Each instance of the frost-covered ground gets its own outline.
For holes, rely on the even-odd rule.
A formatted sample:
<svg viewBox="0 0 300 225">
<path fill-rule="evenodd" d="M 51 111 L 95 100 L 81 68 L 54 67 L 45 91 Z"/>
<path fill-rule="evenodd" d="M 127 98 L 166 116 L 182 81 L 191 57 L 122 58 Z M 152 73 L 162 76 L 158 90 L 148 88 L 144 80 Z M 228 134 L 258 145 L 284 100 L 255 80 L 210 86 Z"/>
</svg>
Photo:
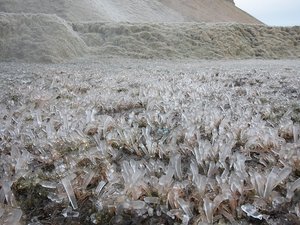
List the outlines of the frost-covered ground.
<svg viewBox="0 0 300 225">
<path fill-rule="evenodd" d="M 112 58 L 93 62 L 77 62 L 66 64 L 34 64 L 0 63 L 0 224 L 32 224 L 196 224 L 222 223 L 257 224 L 260 220 L 264 224 L 298 224 L 300 216 L 300 90 L 300 60 L 256 61 L 205 61 L 179 60 L 167 61 Z"/>
</svg>

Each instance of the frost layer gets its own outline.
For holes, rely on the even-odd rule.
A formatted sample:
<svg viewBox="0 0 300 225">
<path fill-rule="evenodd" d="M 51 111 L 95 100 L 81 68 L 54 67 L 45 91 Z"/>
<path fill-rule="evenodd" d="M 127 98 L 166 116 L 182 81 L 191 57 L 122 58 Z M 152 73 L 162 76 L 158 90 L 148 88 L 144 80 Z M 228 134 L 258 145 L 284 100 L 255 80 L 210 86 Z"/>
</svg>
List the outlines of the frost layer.
<svg viewBox="0 0 300 225">
<path fill-rule="evenodd" d="M 300 219 L 299 198 L 300 145 L 299 138 L 300 65 L 298 61 L 258 61 L 202 62 L 196 61 L 170 62 L 112 59 L 97 63 L 85 63 L 53 65 L 0 63 L 0 70 L 0 170 L 0 224 L 17 224 L 19 220 L 34 224 L 40 223 L 61 224 L 122 224 L 129 222 L 136 224 L 195 224 L 244 222 L 249 219 L 270 224 L 283 224 L 285 220 L 294 225 Z"/>
</svg>

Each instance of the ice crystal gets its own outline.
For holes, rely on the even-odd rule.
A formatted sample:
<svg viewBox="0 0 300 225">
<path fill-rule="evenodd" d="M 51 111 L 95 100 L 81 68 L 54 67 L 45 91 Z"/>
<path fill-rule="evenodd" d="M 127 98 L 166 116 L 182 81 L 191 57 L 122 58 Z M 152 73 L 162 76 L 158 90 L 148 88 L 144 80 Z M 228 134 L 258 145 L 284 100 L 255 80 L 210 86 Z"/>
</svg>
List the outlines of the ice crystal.
<svg viewBox="0 0 300 225">
<path fill-rule="evenodd" d="M 83 181 L 82 188 L 85 189 L 86 189 L 86 188 L 89 184 L 95 175 L 96 173 L 94 171 L 88 170 L 87 169 L 86 174 Z"/>
<path fill-rule="evenodd" d="M 33 217 L 28 225 L 42 225 L 42 224 L 38 219 L 37 217 Z"/>
<path fill-rule="evenodd" d="M 151 204 L 158 204 L 160 200 L 159 199 L 158 197 L 145 197 L 144 200 L 146 203 Z"/>
<path fill-rule="evenodd" d="M 17 204 L 13 193 L 12 192 L 11 187 L 12 183 L 9 181 L 4 181 L 2 185 L 2 189 L 6 200 L 7 204 L 11 206 L 17 206 Z"/>
<path fill-rule="evenodd" d="M 19 222 L 23 213 L 21 209 L 13 209 L 9 214 L 9 216 L 7 220 L 6 219 L 6 224 L 15 225 L 17 225 Z"/>
<path fill-rule="evenodd" d="M 141 168 L 139 162 L 132 160 L 129 161 L 131 162 L 124 161 L 122 165 L 122 175 L 125 183 L 125 187 L 127 191 L 127 192 L 132 194 L 134 199 L 138 199 L 142 193 L 142 191 L 141 189 L 144 184 L 143 178 L 146 172 L 144 169 L 145 168 Z"/>
<path fill-rule="evenodd" d="M 74 193 L 73 187 L 72 186 L 71 181 L 69 177 L 66 177 L 61 180 L 61 181 L 65 189 L 68 196 L 68 198 L 73 208 L 73 209 L 77 209 L 78 207 L 75 194 Z"/>
<path fill-rule="evenodd" d="M 287 168 L 280 169 L 276 167 L 275 166 L 267 176 L 260 174 L 256 172 L 250 173 L 251 179 L 251 181 L 257 192 L 261 197 L 263 197 L 267 198 L 270 194 L 272 190 L 288 176 L 291 172 L 291 168 L 285 167 Z"/>
<path fill-rule="evenodd" d="M 62 211 L 62 215 L 65 217 L 78 217 L 79 216 L 79 212 L 73 211 L 71 207 L 69 207 L 67 208 Z"/>
<path fill-rule="evenodd" d="M 1 206 L 0 211 L 0 219 L 2 217 L 5 211 Z"/>
<path fill-rule="evenodd" d="M 207 198 L 204 198 L 203 200 L 204 204 L 203 202 L 203 207 L 205 212 L 206 218 L 208 223 L 213 223 L 213 217 L 214 209 L 215 207 L 213 202 Z"/>
<path fill-rule="evenodd" d="M 100 181 L 95 190 L 95 193 L 98 195 L 102 190 L 106 184 L 106 182 L 104 181 Z"/>
<path fill-rule="evenodd" d="M 182 171 L 181 160 L 181 155 L 179 154 L 176 155 L 171 158 L 171 161 L 172 165 L 175 169 L 175 173 L 177 177 L 177 178 L 181 180 L 183 177 Z"/>
<path fill-rule="evenodd" d="M 247 214 L 247 216 L 255 218 L 261 220 L 263 219 L 263 215 L 261 214 L 259 214 L 259 213 L 255 207 L 256 206 L 254 206 L 250 204 L 245 204 L 247 205 L 242 205 L 241 207 L 243 211 Z"/>
<path fill-rule="evenodd" d="M 287 199 L 291 200 L 294 195 L 295 190 L 300 189 L 300 178 L 297 179 L 297 180 L 292 183 L 288 183 L 287 188 Z"/>
<path fill-rule="evenodd" d="M 79 68 L 77 73 L 63 72 L 53 78 L 42 75 L 29 86 L 22 85 L 23 75 L 14 73 L 19 81 L 13 84 L 15 89 L 0 89 L 0 149 L 1 153 L 0 168 L 0 224 L 9 221 L 16 225 L 24 219 L 26 223 L 39 224 L 33 218 L 43 215 L 51 223 L 56 223 L 50 215 L 61 215 L 71 221 L 77 221 L 97 224 L 107 220 L 121 224 L 126 219 L 133 223 L 146 220 L 168 224 L 177 223 L 185 224 L 218 223 L 238 223 L 248 217 L 256 219 L 274 219 L 275 212 L 282 211 L 300 217 L 298 198 L 300 183 L 298 175 L 300 167 L 298 107 L 292 96 L 286 97 L 279 88 L 275 97 L 273 86 L 281 87 L 284 79 L 285 85 L 293 86 L 300 80 L 279 67 L 275 67 L 288 77 L 281 79 L 279 75 L 268 81 L 265 63 L 257 73 L 251 72 L 247 76 L 237 68 L 219 68 L 218 76 L 208 67 L 203 74 L 197 64 L 186 64 L 191 66 L 189 75 L 178 72 L 176 67 L 166 74 L 161 74 L 163 65 L 159 63 L 154 71 L 144 69 L 144 63 L 138 70 L 121 78 L 124 68 L 117 71 L 110 64 L 108 69 L 116 72 L 115 78 L 104 74 L 101 68 L 93 68 L 96 75 Z M 30 198 L 45 205 L 32 208 Z M 42 65 L 52 71 L 56 71 L 60 66 Z M 22 92 L 18 98 L 11 95 L 17 90 Z M 0 86 L 11 78 L 2 74 L 8 79 L 1 79 Z M 32 71 L 28 69 L 26 76 L 32 76 Z M 92 83 L 93 87 L 86 92 L 81 89 L 87 90 Z M 41 69 L 35 68 L 42 74 Z"/>
<path fill-rule="evenodd" d="M 264 194 L 263 195 L 264 197 L 268 197 L 271 191 L 280 183 L 285 179 L 286 179 L 289 174 L 290 174 L 292 170 L 291 168 L 287 168 L 279 169 L 275 167 L 272 170 L 268 176 L 265 186 Z"/>
<path fill-rule="evenodd" d="M 182 199 L 183 198 L 178 198 L 178 200 L 177 200 L 180 206 L 188 218 L 192 218 L 193 214 L 187 202 Z"/>
<path fill-rule="evenodd" d="M 42 181 L 41 180 L 40 185 L 46 188 L 55 189 L 57 188 L 57 184 L 54 182 L 46 181 Z"/>
</svg>

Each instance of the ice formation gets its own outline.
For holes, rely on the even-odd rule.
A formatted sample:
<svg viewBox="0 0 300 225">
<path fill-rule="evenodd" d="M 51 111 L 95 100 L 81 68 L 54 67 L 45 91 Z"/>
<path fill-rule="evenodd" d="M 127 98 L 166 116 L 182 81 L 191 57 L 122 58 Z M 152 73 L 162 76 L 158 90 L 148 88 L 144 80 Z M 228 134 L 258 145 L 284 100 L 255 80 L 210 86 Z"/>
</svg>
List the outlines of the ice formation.
<svg viewBox="0 0 300 225">
<path fill-rule="evenodd" d="M 81 65 L 70 73 L 65 67 L 46 65 L 36 67 L 34 77 L 31 68 L 26 70 L 26 65 L 17 67 L 13 83 L 11 77 L 1 74 L 1 84 L 9 88 L 1 88 L 0 147 L 1 151 L 0 200 L 0 224 L 18 224 L 21 219 L 33 224 L 46 221 L 58 224 L 64 219 L 89 224 L 120 224 L 130 220 L 136 224 L 159 221 L 165 224 L 193 224 L 232 223 L 250 220 L 263 220 L 271 225 L 274 221 L 274 212 L 282 212 L 299 219 L 300 213 L 298 197 L 300 188 L 299 173 L 300 165 L 299 144 L 299 106 L 295 105 L 299 100 L 299 70 L 294 69 L 292 73 L 280 67 L 280 74 L 270 80 L 266 71 L 275 72 L 263 64 L 258 71 L 251 70 L 245 77 L 245 69 L 222 69 L 217 73 L 211 69 L 199 70 L 198 64 L 186 64 L 188 74 L 176 72 L 181 68 L 166 70 L 159 64 L 150 70 L 144 62 L 123 74 L 124 64 L 119 71 L 101 70 L 96 66 L 88 69 Z M 3 64 L 2 70 L 8 69 L 11 64 Z M 37 211 L 32 205 L 45 207 Z M 116 77 L 105 75 L 108 71 Z"/>
</svg>

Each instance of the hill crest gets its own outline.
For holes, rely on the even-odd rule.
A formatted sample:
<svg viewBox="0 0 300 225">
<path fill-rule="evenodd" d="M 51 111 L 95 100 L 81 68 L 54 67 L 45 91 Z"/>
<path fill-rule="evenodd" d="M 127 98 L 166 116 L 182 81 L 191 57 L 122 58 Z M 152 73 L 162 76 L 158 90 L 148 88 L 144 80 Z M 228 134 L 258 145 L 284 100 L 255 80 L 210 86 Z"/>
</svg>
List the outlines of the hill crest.
<svg viewBox="0 0 300 225">
<path fill-rule="evenodd" d="M 69 0 L 58 0 L 54 1 L 44 0 L 29 0 L 25 1 L 13 0 L 2 0 L 0 4 L 0 12 L 15 13 L 39 13 L 54 14 L 68 21 L 76 22 L 85 21 L 120 22 L 208 22 L 233 22 L 240 23 L 261 24 L 261 22 L 245 12 L 236 7 L 233 0 L 151 0 L 77 0 L 67 1 Z"/>
</svg>

